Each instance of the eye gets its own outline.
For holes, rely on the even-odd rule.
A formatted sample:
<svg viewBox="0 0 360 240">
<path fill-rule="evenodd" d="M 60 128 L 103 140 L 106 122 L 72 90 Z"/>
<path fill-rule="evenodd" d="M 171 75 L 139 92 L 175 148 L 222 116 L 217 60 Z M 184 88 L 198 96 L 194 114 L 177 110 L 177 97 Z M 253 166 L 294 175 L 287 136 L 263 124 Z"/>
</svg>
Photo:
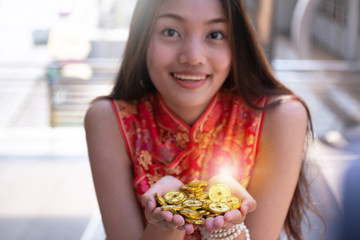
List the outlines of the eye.
<svg viewBox="0 0 360 240">
<path fill-rule="evenodd" d="M 162 33 L 164 36 L 171 37 L 180 37 L 179 33 L 175 30 L 170 28 L 163 30 Z"/>
<path fill-rule="evenodd" d="M 220 40 L 224 39 L 224 35 L 223 33 L 219 31 L 214 31 L 216 32 L 211 32 L 208 36 L 209 39 L 218 40 Z"/>
</svg>

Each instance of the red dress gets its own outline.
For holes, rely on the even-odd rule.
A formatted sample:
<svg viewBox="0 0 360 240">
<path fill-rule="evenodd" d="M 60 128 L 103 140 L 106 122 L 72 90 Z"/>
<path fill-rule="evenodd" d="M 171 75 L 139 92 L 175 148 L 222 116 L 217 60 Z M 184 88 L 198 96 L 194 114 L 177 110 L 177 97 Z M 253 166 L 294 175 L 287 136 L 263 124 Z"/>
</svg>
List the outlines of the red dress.
<svg viewBox="0 0 360 240">
<path fill-rule="evenodd" d="M 252 172 L 257 151 L 264 112 L 251 109 L 239 96 L 230 94 L 218 93 L 213 98 L 207 109 L 191 128 L 167 108 L 160 95 L 150 95 L 141 101 L 130 104 L 120 100 L 113 100 L 112 102 L 127 149 L 128 154 L 133 163 L 134 177 L 133 183 L 139 199 L 151 186 L 164 176 L 169 175 L 176 177 L 184 183 L 194 179 L 201 179 L 206 180 L 216 175 L 223 174 L 230 175 L 237 179 L 246 189 Z M 254 102 L 259 106 L 264 106 L 266 99 L 262 98 Z"/>
</svg>

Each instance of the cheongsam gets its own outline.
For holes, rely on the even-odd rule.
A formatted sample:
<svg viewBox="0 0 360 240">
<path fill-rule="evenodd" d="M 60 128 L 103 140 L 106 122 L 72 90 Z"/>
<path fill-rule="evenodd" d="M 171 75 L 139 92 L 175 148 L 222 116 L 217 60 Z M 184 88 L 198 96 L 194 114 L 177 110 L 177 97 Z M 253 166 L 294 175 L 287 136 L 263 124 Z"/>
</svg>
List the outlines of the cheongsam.
<svg viewBox="0 0 360 240">
<path fill-rule="evenodd" d="M 250 108 L 241 97 L 228 93 L 219 92 L 212 99 L 206 110 L 194 124 L 190 126 L 180 119 L 168 108 L 159 94 L 151 94 L 138 101 L 130 103 L 120 100 L 111 100 L 127 149 L 127 153 L 132 162 L 134 178 L 133 183 L 138 199 L 155 183 L 164 176 L 169 175 L 173 176 L 185 183 L 195 179 L 207 180 L 213 176 L 224 174 L 232 176 L 246 188 L 249 182 L 253 169 L 258 148 L 264 112 Z M 253 101 L 256 105 L 261 107 L 266 104 L 266 97 Z M 197 236 L 191 239 L 198 239 Z"/>
</svg>

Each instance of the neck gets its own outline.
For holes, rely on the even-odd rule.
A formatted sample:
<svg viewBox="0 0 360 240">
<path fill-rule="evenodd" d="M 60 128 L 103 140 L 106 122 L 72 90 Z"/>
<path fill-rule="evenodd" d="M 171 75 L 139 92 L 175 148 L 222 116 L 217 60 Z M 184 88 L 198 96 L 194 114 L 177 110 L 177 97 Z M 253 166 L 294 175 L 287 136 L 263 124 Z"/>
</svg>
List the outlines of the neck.
<svg viewBox="0 0 360 240">
<path fill-rule="evenodd" d="M 163 101 L 163 102 L 169 110 L 184 122 L 190 126 L 193 126 L 195 123 L 207 109 L 211 101 L 207 104 L 185 107 L 174 104 L 170 104 L 165 101 Z"/>
<path fill-rule="evenodd" d="M 207 109 L 208 107 L 214 99 L 214 95 L 213 97 L 209 102 L 196 105 L 191 104 L 191 102 L 189 105 L 182 103 L 184 104 L 178 104 L 173 102 L 169 102 L 165 99 L 161 98 L 163 103 L 168 109 L 185 123 L 189 125 L 190 126 L 194 125 L 195 123 L 202 115 Z"/>
<path fill-rule="evenodd" d="M 190 126 L 193 126 L 195 123 L 201 116 L 205 111 L 208 105 L 207 106 L 191 107 L 178 109 L 172 110 L 172 108 L 170 108 L 172 112 L 176 115 L 182 120 Z"/>
</svg>

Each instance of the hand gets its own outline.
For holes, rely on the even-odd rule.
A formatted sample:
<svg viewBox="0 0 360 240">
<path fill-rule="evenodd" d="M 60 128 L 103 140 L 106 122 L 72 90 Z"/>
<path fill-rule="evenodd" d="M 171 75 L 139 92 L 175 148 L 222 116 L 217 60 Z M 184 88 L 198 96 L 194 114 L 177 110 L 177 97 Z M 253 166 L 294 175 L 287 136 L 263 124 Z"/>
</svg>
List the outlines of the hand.
<svg viewBox="0 0 360 240">
<path fill-rule="evenodd" d="M 236 196 L 240 198 L 242 202 L 240 209 L 235 209 L 228 212 L 223 216 L 218 216 L 214 218 L 207 218 L 205 227 L 208 232 L 211 233 L 216 229 L 224 228 L 226 229 L 236 224 L 242 223 L 245 219 L 247 214 L 255 210 L 256 208 L 256 202 L 247 191 L 244 187 L 233 178 L 228 176 L 223 175 L 219 175 L 214 177 L 209 180 L 209 186 L 218 183 L 223 183 L 230 187 L 232 195 Z"/>
<path fill-rule="evenodd" d="M 172 230 L 176 229 L 181 230 L 185 230 L 187 234 L 191 234 L 195 231 L 197 227 L 191 224 L 186 223 L 182 216 L 177 214 L 173 215 L 170 211 L 162 211 L 160 207 L 156 207 L 157 205 L 155 197 L 155 192 L 163 196 L 167 192 L 171 190 L 175 190 L 180 188 L 183 184 L 181 181 L 171 176 L 165 176 L 156 183 L 142 196 L 141 201 L 142 204 L 145 208 L 145 215 L 148 222 L 161 227 L 168 230 Z"/>
</svg>

